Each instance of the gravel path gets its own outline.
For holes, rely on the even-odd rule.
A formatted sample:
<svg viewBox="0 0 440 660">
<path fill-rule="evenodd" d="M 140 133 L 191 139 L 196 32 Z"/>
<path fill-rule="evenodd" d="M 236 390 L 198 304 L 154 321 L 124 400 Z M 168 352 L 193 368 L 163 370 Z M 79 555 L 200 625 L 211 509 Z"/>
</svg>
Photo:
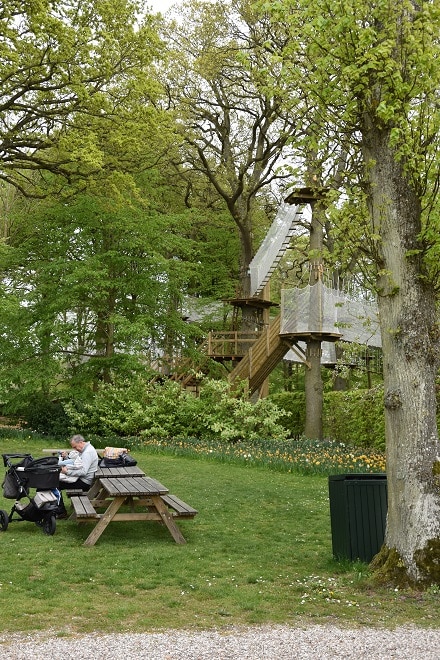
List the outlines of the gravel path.
<svg viewBox="0 0 440 660">
<path fill-rule="evenodd" d="M 244 628 L 232 627 L 220 630 L 211 630 L 199 632 L 171 631 L 156 633 L 102 635 L 97 633 L 84 636 L 74 635 L 70 637 L 50 637 L 51 632 L 30 634 L 0 634 L 0 652 L 3 660 L 89 660 L 209 660 L 324 660 L 336 658 L 367 658 L 371 660 L 383 660 L 393 658 L 405 660 L 440 660 L 440 629 L 423 629 L 412 627 L 404 627 L 391 630 L 366 628 L 344 629 L 332 626 L 317 625 L 308 627 L 267 626 Z"/>
</svg>

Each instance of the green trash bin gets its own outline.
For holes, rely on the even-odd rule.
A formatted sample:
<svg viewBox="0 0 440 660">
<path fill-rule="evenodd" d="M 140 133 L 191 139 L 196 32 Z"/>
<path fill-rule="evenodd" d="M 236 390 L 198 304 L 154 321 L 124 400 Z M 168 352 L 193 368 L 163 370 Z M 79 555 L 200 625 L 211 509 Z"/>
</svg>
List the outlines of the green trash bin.
<svg viewBox="0 0 440 660">
<path fill-rule="evenodd" d="M 387 482 L 385 474 L 342 474 L 329 476 L 329 494 L 333 555 L 338 559 L 346 558 L 352 561 L 359 559 L 368 563 L 378 552 L 383 544 L 385 532 L 387 511 Z"/>
</svg>

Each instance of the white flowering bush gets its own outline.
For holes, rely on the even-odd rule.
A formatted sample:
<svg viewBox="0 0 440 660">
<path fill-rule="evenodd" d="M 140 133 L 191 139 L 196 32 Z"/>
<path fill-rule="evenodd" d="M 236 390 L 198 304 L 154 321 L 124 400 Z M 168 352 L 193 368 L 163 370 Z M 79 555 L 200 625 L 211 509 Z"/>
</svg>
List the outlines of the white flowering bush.
<svg viewBox="0 0 440 660">
<path fill-rule="evenodd" d="M 203 380 L 198 397 L 186 391 L 177 382 L 149 383 L 137 376 L 110 385 L 102 384 L 90 400 L 78 404 L 71 402 L 65 405 L 72 429 L 80 429 L 85 433 L 102 436 L 138 436 L 143 438 L 192 437 L 211 437 L 233 442 L 261 438 L 285 439 L 289 434 L 279 421 L 286 413 L 268 399 L 262 399 L 253 404 L 242 390 L 231 392 L 227 382 L 209 379 Z"/>
</svg>

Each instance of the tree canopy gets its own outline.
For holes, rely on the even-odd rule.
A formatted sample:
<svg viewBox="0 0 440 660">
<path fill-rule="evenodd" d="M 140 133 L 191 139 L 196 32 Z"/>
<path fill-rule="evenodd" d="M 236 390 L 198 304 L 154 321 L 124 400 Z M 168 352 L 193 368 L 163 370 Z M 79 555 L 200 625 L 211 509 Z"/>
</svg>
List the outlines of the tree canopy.
<svg viewBox="0 0 440 660">
<path fill-rule="evenodd" d="M 5 0 L 0 7 L 0 147 L 0 178 L 14 185 L 27 194 L 42 195 L 47 182 L 40 182 L 46 171 L 70 181 L 115 165 L 105 157 L 100 141 L 103 135 L 138 126 L 140 121 L 149 115 L 159 88 L 154 76 L 154 62 L 161 54 L 161 43 L 158 37 L 155 19 L 148 14 L 141 20 L 141 4 L 130 0 L 48 0 L 30 1 Z"/>
<path fill-rule="evenodd" d="M 250 1 L 208 3 L 191 1 L 183 4 L 177 19 L 169 22 L 163 33 L 170 51 L 169 64 L 161 78 L 168 93 L 170 105 L 179 117 L 178 129 L 182 139 L 180 149 L 174 161 L 177 170 L 190 184 L 193 176 L 204 176 L 215 193 L 225 206 L 239 233 L 241 243 L 240 274 L 240 289 L 243 296 L 248 295 L 248 268 L 255 251 L 253 234 L 258 225 L 256 219 L 261 209 L 270 216 L 280 199 L 279 187 L 291 176 L 291 140 L 302 128 L 299 118 L 301 107 L 297 100 L 302 90 L 286 87 L 283 78 L 282 60 L 275 63 L 265 47 L 270 39 L 282 39 L 282 31 L 256 12 Z"/>
<path fill-rule="evenodd" d="M 145 13 L 142 3 L 129 0 L 6 0 L 0 9 L 0 173 L 3 211 L 0 249 L 2 309 L 0 339 L 3 396 L 39 389 L 46 392 L 66 382 L 65 374 L 92 374 L 91 382 L 108 381 L 118 361 L 135 370 L 153 343 L 163 358 L 194 336 L 183 320 L 182 300 L 187 292 L 219 297 L 233 289 L 229 277 L 239 271 L 240 297 L 249 296 L 248 268 L 258 240 L 289 184 L 331 189 L 311 223 L 304 222 L 298 231 L 308 259 L 328 257 L 333 268 L 352 270 L 360 254 L 364 259 L 357 272 L 367 272 L 378 296 L 383 346 L 389 505 L 386 542 L 375 568 L 385 579 L 420 584 L 439 583 L 440 539 L 439 441 L 436 420 L 436 379 L 439 365 L 438 290 L 439 286 L 440 72 L 440 9 L 437 1 L 315 0 L 186 2 L 176 22 L 164 22 Z M 57 198 L 30 206 L 29 196 L 48 198 L 56 192 Z M 232 264 L 237 254 L 236 234 L 240 242 L 239 270 Z M 227 237 L 229 219 L 237 232 Z M 304 228 L 313 236 L 305 245 Z M 357 251 L 346 249 L 352 237 Z"/>
</svg>

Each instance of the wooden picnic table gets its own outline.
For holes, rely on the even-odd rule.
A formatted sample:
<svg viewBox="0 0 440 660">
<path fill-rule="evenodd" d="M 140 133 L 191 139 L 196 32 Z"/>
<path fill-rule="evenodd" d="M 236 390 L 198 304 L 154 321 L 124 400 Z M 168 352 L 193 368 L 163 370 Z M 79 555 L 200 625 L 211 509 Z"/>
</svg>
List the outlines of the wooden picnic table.
<svg viewBox="0 0 440 660">
<path fill-rule="evenodd" d="M 182 544 L 186 542 L 174 518 L 191 518 L 197 515 L 197 511 L 175 496 L 169 494 L 168 488 L 155 479 L 145 475 L 140 469 L 135 466 L 130 468 L 99 468 L 94 483 L 89 491 L 81 495 L 72 495 L 71 500 L 74 510 L 72 517 L 78 522 L 93 522 L 95 526 L 83 544 L 89 546 L 94 545 L 111 522 L 155 521 L 165 525 L 176 543 Z"/>
<path fill-rule="evenodd" d="M 145 472 L 140 468 L 136 465 L 137 466 L 103 467 L 99 466 L 95 474 L 95 479 L 103 477 L 118 477 L 145 476 Z"/>
</svg>

